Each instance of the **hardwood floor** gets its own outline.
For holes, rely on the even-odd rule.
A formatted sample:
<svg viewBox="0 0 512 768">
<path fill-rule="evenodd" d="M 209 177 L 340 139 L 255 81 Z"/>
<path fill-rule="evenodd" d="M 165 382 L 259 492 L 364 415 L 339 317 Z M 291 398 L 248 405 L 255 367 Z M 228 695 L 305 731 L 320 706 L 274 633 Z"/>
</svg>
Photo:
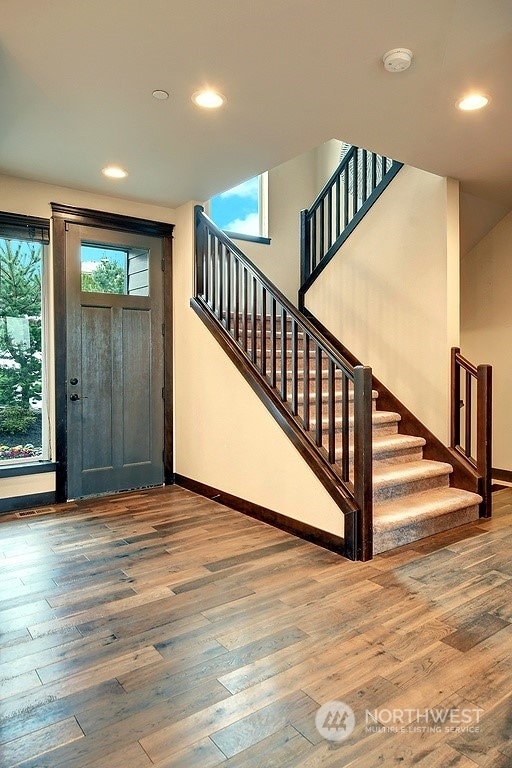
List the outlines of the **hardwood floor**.
<svg viewBox="0 0 512 768">
<path fill-rule="evenodd" d="M 494 517 L 376 557 L 371 563 L 354 563 L 175 486 L 56 507 L 32 514 L 0 518 L 0 765 L 4 768 L 195 768 L 223 765 L 227 768 L 343 766 L 362 768 L 397 766 L 505 768 L 512 765 L 512 488 L 494 494 Z M 349 706 L 355 714 L 355 730 L 341 741 L 324 738 L 314 724 L 320 706 L 332 701 L 343 705 L 319 722 L 325 735 L 341 736 Z"/>
</svg>

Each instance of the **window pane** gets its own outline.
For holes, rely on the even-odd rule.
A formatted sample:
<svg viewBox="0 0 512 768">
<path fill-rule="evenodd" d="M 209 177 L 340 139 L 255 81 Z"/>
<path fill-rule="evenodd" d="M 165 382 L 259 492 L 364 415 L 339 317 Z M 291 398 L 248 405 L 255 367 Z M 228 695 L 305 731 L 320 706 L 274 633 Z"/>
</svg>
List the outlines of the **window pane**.
<svg viewBox="0 0 512 768">
<path fill-rule="evenodd" d="M 138 249 L 119 249 L 96 244 L 85 244 L 81 244 L 81 291 L 86 292 L 149 296 L 149 251 Z"/>
<path fill-rule="evenodd" d="M 229 232 L 257 236 L 261 236 L 260 187 L 260 178 L 257 176 L 223 193 L 212 198 L 210 202 L 210 216 L 220 229 Z"/>
<path fill-rule="evenodd" d="M 41 334 L 41 275 L 43 246 L 39 243 L 4 238 L 0 238 L 0 462 L 4 462 L 42 456 L 42 357 Z"/>
</svg>

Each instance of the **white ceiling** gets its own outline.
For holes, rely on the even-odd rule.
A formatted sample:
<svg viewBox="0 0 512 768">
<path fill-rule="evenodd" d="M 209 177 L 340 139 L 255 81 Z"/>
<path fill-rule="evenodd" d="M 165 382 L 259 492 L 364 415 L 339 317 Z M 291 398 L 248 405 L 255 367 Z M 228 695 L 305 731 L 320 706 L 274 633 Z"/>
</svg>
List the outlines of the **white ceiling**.
<svg viewBox="0 0 512 768">
<path fill-rule="evenodd" d="M 512 208 L 512 0 L 225 0 L 0 0 L 0 172 L 17 176 L 174 207 L 189 200 L 201 200 L 335 137 L 372 149 L 425 170 L 459 179 L 465 192 Z M 190 102 L 191 93 L 206 84 L 217 87 L 229 100 L 220 112 L 202 112 Z M 456 99 L 474 86 L 492 94 L 492 104 L 481 113 L 465 114 L 454 109 Z M 386 73 L 381 62 L 384 51 L 399 46 L 411 48 L 415 56 L 410 70 L 400 74 Z M 100 168 L 114 162 L 125 166 L 130 176 L 122 182 L 110 182 L 101 177 Z M 165 102 L 151 98 L 153 89 L 166 89 L 172 96 Z"/>
</svg>

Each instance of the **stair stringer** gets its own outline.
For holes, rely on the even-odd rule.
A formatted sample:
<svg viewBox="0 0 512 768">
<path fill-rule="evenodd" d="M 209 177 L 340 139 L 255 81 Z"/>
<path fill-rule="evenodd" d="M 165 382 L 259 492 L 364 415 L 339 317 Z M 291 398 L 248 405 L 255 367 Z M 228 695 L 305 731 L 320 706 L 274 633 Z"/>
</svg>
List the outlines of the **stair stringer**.
<svg viewBox="0 0 512 768">
<path fill-rule="evenodd" d="M 204 306 L 200 297 L 190 299 L 190 305 L 205 325 L 282 429 L 339 508 L 344 520 L 344 538 L 335 542 L 332 536 L 330 543 L 328 533 L 325 540 L 315 542 L 327 547 L 352 560 L 357 559 L 357 519 L 359 510 L 344 488 L 339 476 L 317 449 L 308 433 L 304 431 L 275 391 L 270 386 L 255 366 L 250 363 L 232 337 L 222 329 L 212 316 L 208 307 Z M 269 519 L 270 524 L 278 524 Z"/>
</svg>

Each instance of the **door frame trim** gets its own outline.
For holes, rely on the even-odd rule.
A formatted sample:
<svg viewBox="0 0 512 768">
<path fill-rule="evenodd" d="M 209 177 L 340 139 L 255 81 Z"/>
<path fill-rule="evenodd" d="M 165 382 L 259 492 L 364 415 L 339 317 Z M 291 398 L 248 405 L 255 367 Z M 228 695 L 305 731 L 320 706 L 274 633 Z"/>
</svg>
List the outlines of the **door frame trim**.
<svg viewBox="0 0 512 768">
<path fill-rule="evenodd" d="M 172 254 L 173 224 L 61 204 L 51 202 L 52 218 L 54 317 L 55 384 L 56 463 L 56 502 L 67 502 L 67 462 L 68 452 L 67 429 L 67 369 L 66 286 L 66 231 L 69 223 L 83 226 L 90 226 L 157 237 L 162 241 L 164 379 L 164 482 L 171 485 L 174 481 L 173 404 L 173 336 L 172 313 Z"/>
</svg>

